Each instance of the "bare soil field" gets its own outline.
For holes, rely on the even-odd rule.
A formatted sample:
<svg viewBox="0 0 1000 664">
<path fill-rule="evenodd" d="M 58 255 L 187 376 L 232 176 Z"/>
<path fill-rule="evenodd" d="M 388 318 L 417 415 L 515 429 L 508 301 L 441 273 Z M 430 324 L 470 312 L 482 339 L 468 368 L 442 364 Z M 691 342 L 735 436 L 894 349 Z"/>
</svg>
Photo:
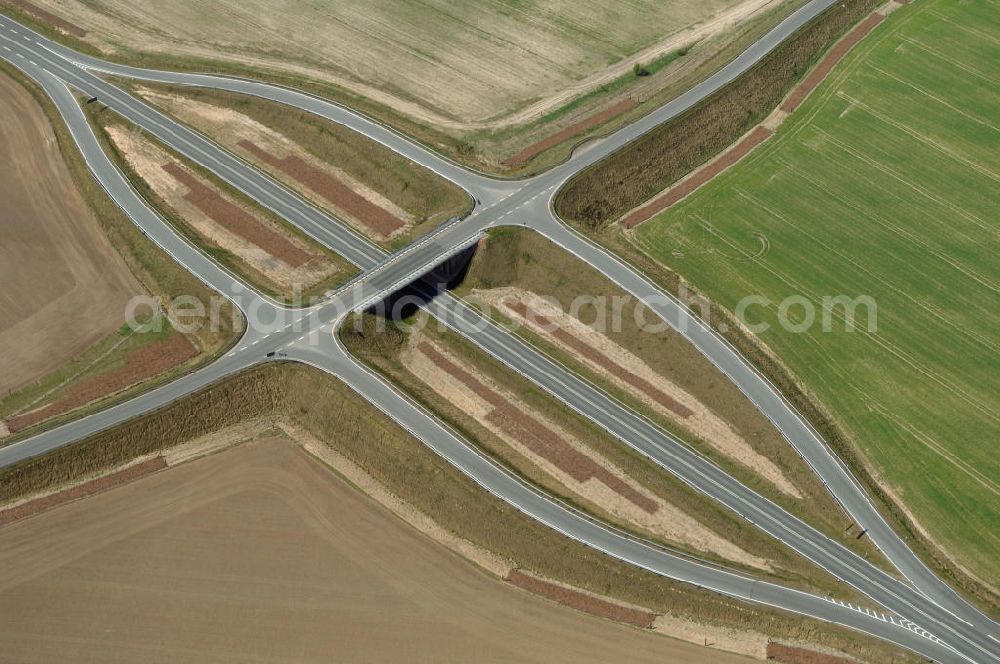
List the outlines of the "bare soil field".
<svg viewBox="0 0 1000 664">
<path fill-rule="evenodd" d="M 824 653 L 816 652 L 808 649 L 788 646 L 778 643 L 769 643 L 767 647 L 767 659 L 788 664 L 853 664 L 853 660 Z"/>
<path fill-rule="evenodd" d="M 153 661 L 329 661 L 332 655 L 341 660 L 400 661 L 419 655 L 428 661 L 607 661 L 626 651 L 632 661 L 740 662 L 743 658 L 667 639 L 581 613 L 520 591 L 481 572 L 401 522 L 284 439 L 264 439 L 149 476 L 132 483 L 4 527 L 0 557 L 0 608 L 5 658 L 23 662 L 70 660 L 112 662 Z"/>
<path fill-rule="evenodd" d="M 44 112 L 25 88 L 0 72 L 0 114 L 6 120 L 0 124 L 0 163 L 4 164 L 0 185 L 0 223 L 4 232 L 0 248 L 0 282 L 4 287 L 0 299 L 0 347 L 17 351 L 5 353 L 0 376 L 0 393 L 5 395 L 55 369 L 97 341 L 116 330 L 124 321 L 124 307 L 130 297 L 144 292 L 101 229 L 100 224 L 73 181 Z"/>
</svg>

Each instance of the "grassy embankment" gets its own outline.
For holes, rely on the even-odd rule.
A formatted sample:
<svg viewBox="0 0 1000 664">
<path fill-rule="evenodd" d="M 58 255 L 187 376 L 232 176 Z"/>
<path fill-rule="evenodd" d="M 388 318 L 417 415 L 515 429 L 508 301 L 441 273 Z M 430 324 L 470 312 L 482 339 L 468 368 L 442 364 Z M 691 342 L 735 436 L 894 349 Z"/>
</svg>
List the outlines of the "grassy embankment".
<svg viewBox="0 0 1000 664">
<path fill-rule="evenodd" d="M 92 126 L 106 152 L 128 179 L 133 186 L 177 232 L 202 251 L 242 280 L 277 301 L 299 306 L 308 303 L 311 297 L 320 295 L 353 277 L 358 269 L 341 257 L 309 237 L 297 228 L 263 207 L 206 169 L 187 159 L 147 133 L 139 131 L 143 141 L 147 141 L 208 182 L 217 192 L 243 209 L 281 229 L 282 233 L 297 239 L 306 246 L 309 253 L 336 267 L 336 271 L 328 277 L 298 288 L 277 282 L 239 256 L 223 248 L 197 230 L 139 175 L 108 133 L 109 128 L 136 132 L 135 127 L 110 110 L 96 104 L 85 107 Z M 301 298 L 301 302 L 296 301 L 297 296 Z"/>
<path fill-rule="evenodd" d="M 0 70 L 23 84 L 32 94 L 46 113 L 74 181 L 114 246 L 132 273 L 149 294 L 167 301 L 183 295 L 195 296 L 209 312 L 212 293 L 201 281 L 179 266 L 164 252 L 141 233 L 108 196 L 91 174 L 52 103 L 40 89 L 16 69 L 0 61 Z M 170 333 L 170 327 L 149 325 L 146 333 L 132 334 L 130 330 L 122 329 L 83 352 L 64 367 L 4 397 L 0 402 L 0 417 L 6 417 L 30 404 L 43 404 L 57 399 L 75 384 L 120 367 L 129 352 L 162 339 Z M 4 440 L 9 442 L 72 418 L 100 409 L 167 381 L 215 358 L 230 346 L 242 331 L 243 319 L 227 300 L 220 308 L 220 325 L 217 330 L 207 326 L 187 336 L 200 352 L 193 359 L 154 378 L 70 412 L 50 419 Z"/>
<path fill-rule="evenodd" d="M 635 243 L 652 258 L 679 273 L 729 309 L 748 292 L 770 297 L 772 305 L 753 309 L 754 317 L 773 324 L 759 339 L 787 364 L 797 383 L 821 405 L 819 422 L 830 441 L 867 471 L 869 485 L 891 490 L 894 500 L 882 499 L 903 523 L 909 513 L 955 563 L 995 587 L 1000 574 L 1000 467 L 990 444 L 1000 434 L 997 347 L 1000 270 L 996 259 L 997 151 L 1000 146 L 994 111 L 1000 99 L 989 79 L 990 65 L 1000 54 L 995 7 L 938 0 L 927 0 L 896 12 L 846 60 L 764 149 L 679 205 L 639 229 Z M 823 295 L 869 296 L 877 305 L 877 331 L 845 332 L 840 315 L 832 332 L 822 332 L 819 325 L 799 335 L 776 326 L 777 303 L 791 294 L 803 295 L 819 310 Z M 936 562 L 954 571 L 956 580 L 973 593 L 976 585 L 932 545 Z M 767 237 L 768 253 L 750 262 L 752 233 Z M 999 606 L 998 595 L 982 591 L 979 596 Z"/>
<path fill-rule="evenodd" d="M 412 227 L 385 242 L 375 235 L 370 238 L 391 250 L 407 244 L 449 218 L 466 215 L 472 209 L 472 200 L 460 187 L 357 132 L 304 111 L 263 99 L 225 91 L 120 81 L 121 85 L 140 95 L 146 89 L 171 97 L 169 104 L 153 99 L 160 107 L 176 117 L 187 100 L 208 104 L 244 115 L 290 140 L 301 153 L 315 158 L 327 166 L 337 169 L 395 204 L 412 218 Z M 219 135 L 213 131 L 213 123 L 190 112 L 184 120 L 288 185 L 319 206 L 337 213 L 330 203 L 305 184 L 246 152 L 238 145 L 241 139 L 255 139 L 250 130 L 241 135 Z"/>
<path fill-rule="evenodd" d="M 124 464 L 137 456 L 153 453 L 251 418 L 271 418 L 301 427 L 356 464 L 400 498 L 431 517 L 445 529 L 538 574 L 657 611 L 690 617 L 707 625 L 745 629 L 825 645 L 870 662 L 910 661 L 911 656 L 893 647 L 837 627 L 732 600 L 669 580 L 620 562 L 563 537 L 533 521 L 482 490 L 337 381 L 313 369 L 295 365 L 268 365 L 239 375 L 176 402 L 161 410 L 36 460 L 0 472 L 0 503 Z"/>
<path fill-rule="evenodd" d="M 592 230 L 616 219 L 647 200 L 727 147 L 770 113 L 794 84 L 836 39 L 880 3 L 876 0 L 848 0 L 831 8 L 776 49 L 744 76 L 683 115 L 659 127 L 574 177 L 558 194 L 554 207 L 561 217 Z"/>
<path fill-rule="evenodd" d="M 689 444 L 744 483 L 878 565 L 887 566 L 887 562 L 870 542 L 856 539 L 857 532 L 844 532 L 851 520 L 836 503 L 813 472 L 774 427 L 738 389 L 674 329 L 651 330 L 640 323 L 657 321 L 656 316 L 594 269 L 581 264 L 577 258 L 533 232 L 520 229 L 503 229 L 493 232 L 473 260 L 466 281 L 457 291 L 526 341 Z M 784 493 L 750 466 L 738 462 L 688 427 L 686 421 L 661 406 L 652 407 L 637 388 L 625 389 L 609 377 L 605 370 L 599 371 L 585 363 L 577 353 L 525 325 L 510 318 L 493 306 L 485 306 L 473 289 L 491 289 L 513 287 L 555 300 L 564 312 L 571 312 L 574 304 L 588 300 L 604 303 L 605 333 L 607 340 L 631 353 L 655 371 L 698 400 L 730 426 L 754 451 L 777 466 L 785 477 L 802 493 L 801 499 Z M 579 320 L 597 324 L 596 306 L 586 305 L 579 308 Z"/>
</svg>

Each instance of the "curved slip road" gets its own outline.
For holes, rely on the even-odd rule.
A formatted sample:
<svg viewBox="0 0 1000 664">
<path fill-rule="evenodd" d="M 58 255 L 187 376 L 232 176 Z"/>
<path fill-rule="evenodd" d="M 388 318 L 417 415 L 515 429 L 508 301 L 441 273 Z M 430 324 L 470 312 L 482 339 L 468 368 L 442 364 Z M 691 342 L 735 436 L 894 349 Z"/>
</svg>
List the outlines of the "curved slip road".
<svg viewBox="0 0 1000 664">
<path fill-rule="evenodd" d="M 420 241 L 389 258 L 385 258 L 383 252 L 355 234 L 345 230 L 333 220 L 265 176 L 258 174 L 244 162 L 220 149 L 208 140 L 184 128 L 98 78 L 68 63 L 35 35 L 20 28 L 11 43 L 19 47 L 16 56 L 33 67 L 52 71 L 89 94 L 97 94 L 103 102 L 199 163 L 211 169 L 228 181 L 332 248 L 369 272 L 354 284 L 342 301 L 358 306 L 363 306 L 410 279 L 437 262 L 448 253 L 476 238 L 481 230 L 492 225 L 515 223 L 537 226 L 565 246 L 581 256 L 589 252 L 600 261 L 592 263 L 629 291 L 636 291 L 643 279 L 623 264 L 572 233 L 560 238 L 558 232 L 568 232 L 553 219 L 549 211 L 549 202 L 556 186 L 577 169 L 589 164 L 662 121 L 677 114 L 710 91 L 710 85 L 683 102 L 664 107 L 645 119 L 646 127 L 634 125 L 614 135 L 583 155 L 583 159 L 576 159 L 540 177 L 521 183 L 495 183 L 495 188 L 481 187 L 482 198 L 491 204 L 480 208 L 463 222 L 453 224 L 425 240 Z M 478 188 L 484 177 L 473 174 L 457 175 L 454 165 L 421 148 L 414 148 L 420 159 L 440 162 L 431 169 L 443 174 L 447 170 L 453 178 L 468 178 L 468 189 Z M 768 36 L 777 39 L 783 31 L 796 27 L 830 3 L 826 2 L 812 2 Z M 492 353 L 515 367 L 522 362 L 526 349 L 519 347 L 509 339 L 502 339 Z M 760 47 L 751 50 L 726 70 L 730 80 L 768 51 Z M 403 148 L 392 147 L 403 154 L 409 142 L 393 132 L 386 132 L 379 140 L 403 141 Z M 575 396 L 565 392 L 565 381 L 549 390 L 568 403 Z M 858 492 L 866 506 L 871 507 L 853 480 L 845 490 Z M 280 335 L 270 338 L 271 344 L 286 341 L 289 335 L 282 330 Z M 345 111 L 334 105 L 306 96 L 314 104 Z M 729 348 L 728 353 L 753 375 L 757 375 Z M 929 587 L 942 586 L 955 597 L 945 585 L 930 575 Z M 696 338 L 691 340 L 722 368 L 718 358 L 708 354 Z M 797 449 L 809 451 L 808 445 L 790 438 Z M 779 406 L 802 422 L 778 396 Z M 670 305 L 657 310 L 670 321 Z M 836 463 L 833 472 L 849 477 L 843 467 Z M 438 303 L 448 303 L 449 311 L 458 305 L 443 297 Z M 290 93 L 286 90 L 275 88 L 274 98 Z M 269 86 L 255 82 L 259 94 Z M 721 86 L 727 79 L 723 75 L 713 83 Z M 817 436 L 815 444 L 825 452 L 825 447 Z M 610 413 L 620 415 L 614 405 L 609 404 Z M 674 321 L 680 320 L 682 309 L 674 302 L 679 311 Z M 667 440 L 661 444 L 681 446 L 674 441 Z M 710 331 L 702 329 L 704 333 L 720 342 Z M 717 350 L 725 360 L 726 347 Z M 212 77 L 199 77 L 201 85 Z M 898 540 L 886 525 L 888 536 Z M 566 376 L 565 370 L 557 366 L 556 371 Z M 171 75 L 182 79 L 193 75 Z M 351 113 L 364 124 L 367 120 Z M 963 603 L 959 602 L 958 609 L 964 613 Z M 510 192 L 500 199 L 498 192 Z M 619 267 L 624 271 L 617 275 L 613 274 Z M 618 435 L 625 440 L 631 434 Z M 654 453 L 652 447 L 644 453 Z M 652 290 L 662 296 L 650 283 Z M 7 36 L 0 30 L 0 38 Z M 2 26 L 10 30 L 10 24 Z M 479 334 L 473 330 L 470 335 Z"/>
</svg>

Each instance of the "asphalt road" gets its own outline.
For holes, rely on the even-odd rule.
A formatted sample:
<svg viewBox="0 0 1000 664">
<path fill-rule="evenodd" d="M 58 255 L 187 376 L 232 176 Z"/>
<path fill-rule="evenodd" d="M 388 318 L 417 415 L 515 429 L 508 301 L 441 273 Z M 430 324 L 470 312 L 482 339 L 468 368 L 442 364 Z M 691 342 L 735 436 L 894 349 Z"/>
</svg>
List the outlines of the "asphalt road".
<svg viewBox="0 0 1000 664">
<path fill-rule="evenodd" d="M 0 23 L 0 54 L 38 80 L 56 100 L 91 168 L 120 205 L 133 195 L 113 183 L 121 177 L 100 151 L 76 103 L 53 74 L 102 102 L 267 206 L 366 271 L 362 276 L 316 312 L 317 321 L 336 321 L 346 310 L 368 304 L 413 278 L 477 238 L 484 228 L 505 224 L 531 225 L 596 266 L 629 292 L 657 295 L 658 313 L 678 326 L 687 313 L 627 266 L 559 224 L 549 212 L 555 188 L 570 175 L 685 108 L 756 61 L 768 50 L 760 43 L 701 88 L 614 135 L 567 164 L 534 179 L 517 183 L 494 181 L 466 171 L 377 124 L 320 99 L 257 83 L 197 75 L 197 85 L 252 86 L 254 94 L 297 105 L 308 102 L 310 111 L 349 125 L 466 187 L 481 203 L 470 217 L 442 229 L 391 257 L 296 195 L 206 139 L 66 60 L 84 58 L 50 43 L 4 19 Z M 995 656 L 997 649 L 986 634 L 994 628 L 923 567 L 881 519 L 859 487 L 807 425 L 749 365 L 710 331 L 690 320 L 684 333 L 744 390 L 808 460 L 857 521 L 872 528 L 851 509 L 868 510 L 886 529 L 875 541 L 930 600 L 867 564 L 735 481 L 672 438 L 581 381 L 561 367 L 539 364 L 540 356 L 511 335 L 495 330 L 449 295 L 433 301 L 428 309 L 499 359 L 527 375 L 561 399 L 700 490 L 721 501 L 892 610 L 928 629 L 971 659 Z M 235 298 L 241 307 L 272 308 L 278 322 L 266 329 L 254 325 L 235 350 L 214 365 L 123 405 L 0 450 L 0 464 L 35 455 L 152 409 L 260 360 L 266 348 L 302 348 L 301 314 L 289 314 L 257 294 L 243 290 L 237 281 L 168 230 L 148 208 L 141 210 L 132 202 L 126 210 L 154 239 L 210 285 Z M 412 410 L 366 381 L 336 343 L 324 345 L 325 353 L 308 355 L 310 363 L 323 367 L 320 355 L 339 368 L 339 376 L 398 421 L 414 416 Z M 775 43 L 830 2 L 813 2 L 768 37 Z M 421 412 L 425 422 L 413 431 L 432 448 L 443 432 L 434 419 Z M 189 84 L 192 75 L 155 73 L 156 80 Z M 136 72 L 89 61 L 87 66 L 136 76 Z M 894 622 L 883 622 L 882 637 L 897 641 Z M 519 497 L 495 492 L 527 512 Z M 979 624 L 974 626 L 948 612 L 953 610 Z M 479 456 L 460 441 L 464 456 Z M 807 615 L 833 615 L 830 608 Z M 483 475 L 472 477 L 486 486 Z"/>
</svg>

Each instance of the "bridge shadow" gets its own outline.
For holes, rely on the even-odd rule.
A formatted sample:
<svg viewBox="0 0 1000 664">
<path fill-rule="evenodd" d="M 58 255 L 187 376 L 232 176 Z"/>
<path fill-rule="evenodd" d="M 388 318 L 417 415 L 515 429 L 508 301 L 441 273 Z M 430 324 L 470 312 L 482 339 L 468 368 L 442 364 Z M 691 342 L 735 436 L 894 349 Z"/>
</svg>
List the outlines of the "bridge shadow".
<svg viewBox="0 0 1000 664">
<path fill-rule="evenodd" d="M 412 316 L 423 306 L 441 294 L 455 288 L 465 280 L 478 247 L 476 243 L 449 258 L 422 276 L 368 308 L 364 312 L 396 321 L 401 321 Z"/>
</svg>

